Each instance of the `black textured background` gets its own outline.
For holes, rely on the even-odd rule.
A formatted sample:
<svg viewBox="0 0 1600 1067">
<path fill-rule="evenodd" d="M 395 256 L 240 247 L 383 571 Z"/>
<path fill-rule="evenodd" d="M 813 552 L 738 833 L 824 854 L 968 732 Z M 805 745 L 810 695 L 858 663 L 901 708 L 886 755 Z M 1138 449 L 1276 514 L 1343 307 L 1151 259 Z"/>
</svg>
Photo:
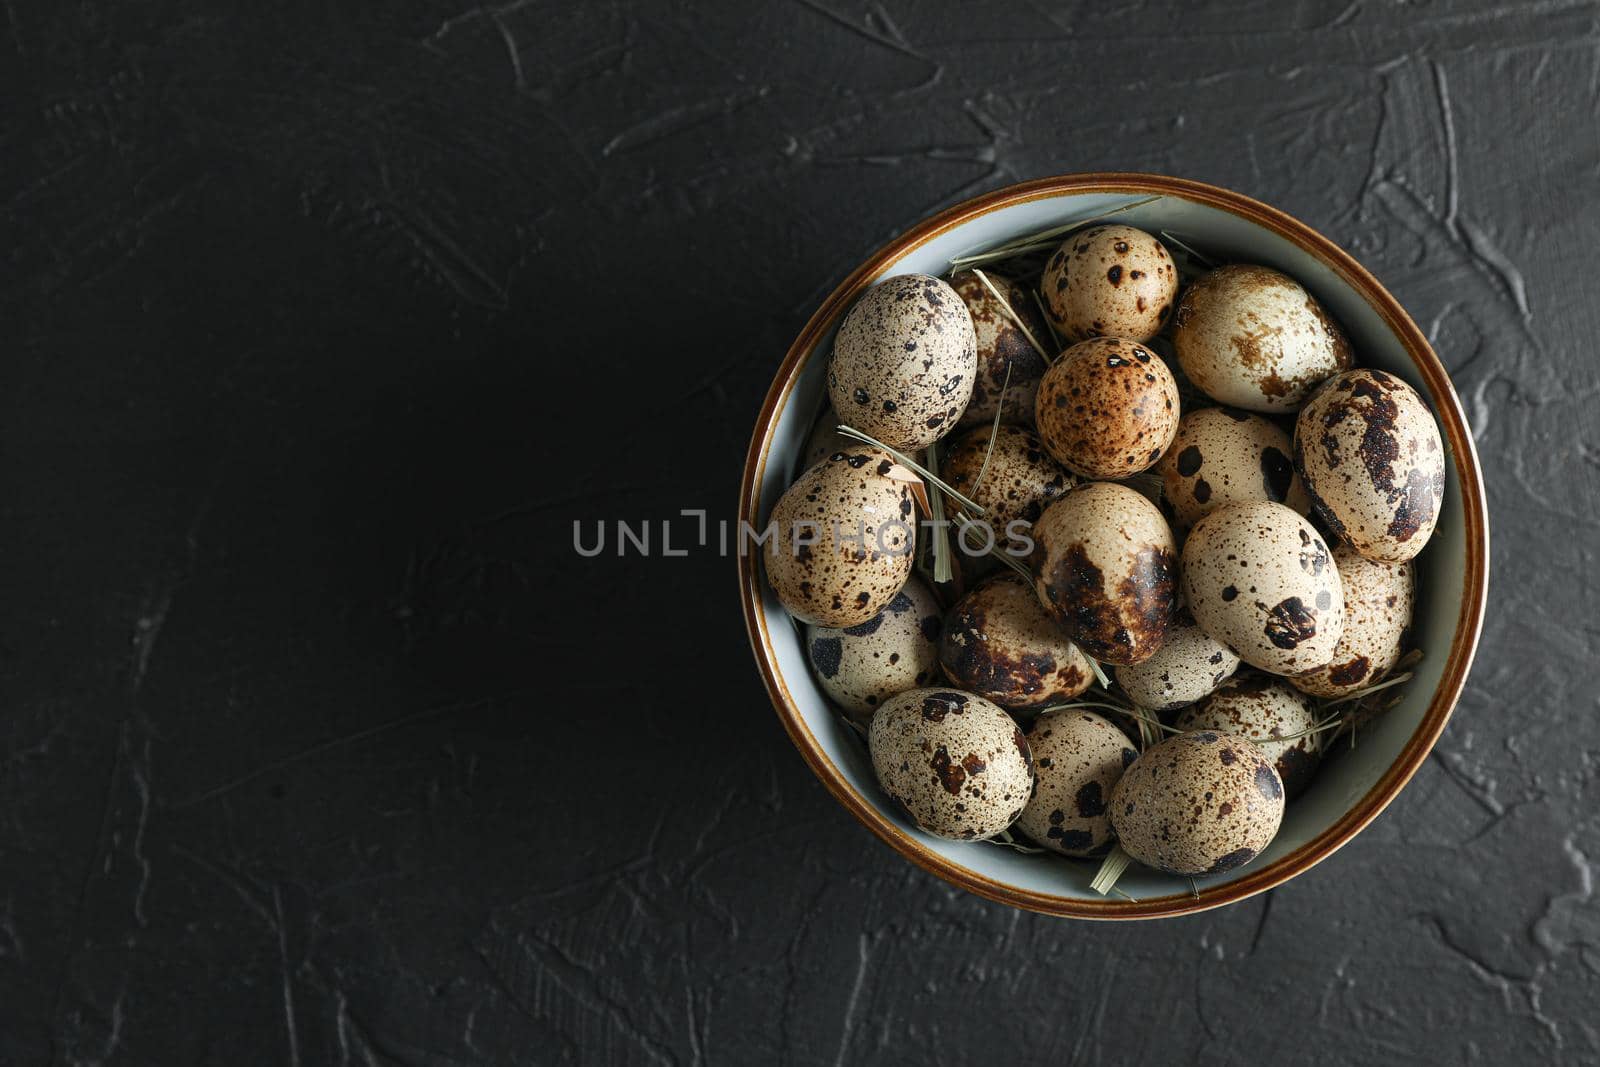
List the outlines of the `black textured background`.
<svg viewBox="0 0 1600 1067">
<path fill-rule="evenodd" d="M 1600 723 L 1596 719 L 1600 181 L 1600 7 L 1593 3 L 1083 4 L 652 3 L 8 0 L 0 6 L 0 527 L 0 1062 L 81 1064 L 944 1063 L 1051 1061 L 1595 1060 L 1600 992 Z M 1363 836 L 1316 870 L 1261 899 L 1183 920 L 1111 927 L 1051 920 L 984 903 L 915 870 L 872 839 L 826 796 L 784 738 L 751 664 L 727 559 L 579 560 L 570 549 L 573 518 L 662 518 L 696 506 L 730 518 L 748 432 L 781 352 L 825 292 L 878 242 L 942 205 L 1022 178 L 1088 168 L 1157 170 L 1231 186 L 1287 209 L 1351 248 L 1408 306 L 1452 369 L 1483 451 L 1494 529 L 1493 588 L 1485 640 L 1469 690 L 1443 742 L 1402 798 Z"/>
</svg>

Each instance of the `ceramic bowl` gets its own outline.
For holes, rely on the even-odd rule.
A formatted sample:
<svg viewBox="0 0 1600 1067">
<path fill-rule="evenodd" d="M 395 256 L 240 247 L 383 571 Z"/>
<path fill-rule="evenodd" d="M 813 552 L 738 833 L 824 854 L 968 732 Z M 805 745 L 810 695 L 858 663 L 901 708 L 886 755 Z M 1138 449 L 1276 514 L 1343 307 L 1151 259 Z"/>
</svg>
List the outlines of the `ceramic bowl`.
<svg viewBox="0 0 1600 1067">
<path fill-rule="evenodd" d="M 1235 902 L 1307 871 L 1356 835 L 1398 795 L 1440 736 L 1462 689 L 1479 639 L 1487 586 L 1488 526 L 1478 461 L 1463 411 L 1444 368 L 1415 323 L 1379 282 L 1333 241 L 1292 217 L 1240 194 L 1199 183 L 1154 175 L 1103 173 L 1040 179 L 977 197 L 920 223 L 873 254 L 832 292 L 795 340 L 777 373 L 755 426 L 741 483 L 740 517 L 759 527 L 791 479 L 797 454 L 826 401 L 825 374 L 835 328 L 862 291 L 885 277 L 910 272 L 943 275 L 952 256 L 984 250 L 1055 225 L 1090 219 L 1153 195 L 1160 198 L 1117 214 L 1117 222 L 1170 233 L 1218 258 L 1270 265 L 1296 278 L 1330 310 L 1351 336 L 1359 364 L 1380 368 L 1407 380 L 1432 404 L 1448 448 L 1448 480 L 1436 532 L 1417 562 L 1419 597 L 1412 642 L 1426 653 L 1400 704 L 1361 731 L 1357 745 L 1330 754 L 1307 793 L 1290 805 L 1277 838 L 1256 860 L 1232 872 L 1188 881 L 1132 867 L 1117 885 L 1131 897 L 1101 896 L 1088 887 L 1097 865 L 1048 855 L 1027 855 L 994 844 L 953 842 L 926 835 L 910 824 L 878 789 L 864 745 L 832 709 L 809 673 L 801 635 L 764 581 L 759 550 L 739 558 L 740 592 L 754 654 L 779 716 L 796 747 L 833 796 L 867 827 L 909 860 L 960 887 L 995 901 L 1061 916 L 1113 919 L 1179 915 Z M 1342 876 L 1362 879 L 1367 873 L 1348 868 Z"/>
</svg>

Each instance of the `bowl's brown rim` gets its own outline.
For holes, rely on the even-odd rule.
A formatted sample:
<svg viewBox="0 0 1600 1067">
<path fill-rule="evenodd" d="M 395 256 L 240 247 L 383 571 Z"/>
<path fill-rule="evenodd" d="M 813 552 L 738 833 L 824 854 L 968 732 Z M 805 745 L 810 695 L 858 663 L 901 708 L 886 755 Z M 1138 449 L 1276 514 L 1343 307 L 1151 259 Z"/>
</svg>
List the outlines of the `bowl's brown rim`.
<svg viewBox="0 0 1600 1067">
<path fill-rule="evenodd" d="M 755 527 L 776 412 L 795 383 L 799 370 L 829 326 L 891 262 L 954 227 L 1007 206 L 1071 193 L 1164 194 L 1215 207 L 1260 224 L 1324 263 L 1367 300 L 1404 346 L 1431 397 L 1456 465 L 1466 528 L 1463 591 L 1453 644 L 1425 715 L 1396 760 L 1373 787 L 1334 824 L 1287 855 L 1236 880 L 1192 893 L 1134 900 L 1089 901 L 1026 890 L 979 875 L 931 851 L 891 821 L 846 781 L 811 733 L 776 668 L 763 613 L 759 553 L 738 554 L 739 585 L 752 650 L 778 715 L 795 746 L 834 798 L 880 838 L 923 869 L 983 898 L 1046 914 L 1089 919 L 1132 919 L 1183 915 L 1232 903 L 1275 887 L 1325 859 L 1369 824 L 1394 798 L 1422 764 L 1444 728 L 1463 689 L 1479 641 L 1486 601 L 1489 540 L 1484 488 L 1473 439 L 1447 371 L 1415 323 L 1395 299 L 1364 267 L 1331 240 L 1288 214 L 1239 193 L 1191 180 L 1142 173 L 1100 172 L 1041 178 L 976 196 L 924 221 L 882 246 L 830 293 L 792 344 L 766 396 L 751 439 L 740 488 L 739 516 Z"/>
</svg>

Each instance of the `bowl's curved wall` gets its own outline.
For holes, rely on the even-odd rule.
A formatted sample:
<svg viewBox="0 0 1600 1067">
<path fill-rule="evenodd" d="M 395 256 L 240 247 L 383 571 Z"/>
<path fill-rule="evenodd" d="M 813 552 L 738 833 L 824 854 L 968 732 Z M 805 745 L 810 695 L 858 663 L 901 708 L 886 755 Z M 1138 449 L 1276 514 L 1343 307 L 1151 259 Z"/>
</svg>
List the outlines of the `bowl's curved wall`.
<svg viewBox="0 0 1600 1067">
<path fill-rule="evenodd" d="M 1103 174 L 1043 179 L 973 199 L 917 226 L 876 253 L 829 296 L 792 346 L 767 397 L 750 446 L 741 490 L 740 517 L 757 526 L 788 484 L 795 457 L 825 399 L 824 376 L 834 328 L 859 293 L 882 277 L 910 272 L 944 274 L 951 256 L 992 247 L 1012 238 L 1099 214 L 1160 193 L 1161 198 L 1120 213 L 1116 221 L 1174 235 L 1220 258 L 1263 263 L 1294 276 L 1337 317 L 1351 337 L 1360 363 L 1393 372 L 1420 390 L 1434 409 L 1449 451 L 1448 480 L 1437 531 L 1417 563 L 1420 595 L 1412 641 L 1426 653 L 1402 703 L 1362 732 L 1354 749 L 1332 753 L 1309 791 L 1291 805 L 1276 841 L 1253 863 L 1227 874 L 1186 881 L 1133 869 L 1118 884 L 1133 899 L 1101 897 L 1087 887 L 1096 866 L 985 845 L 944 841 L 919 832 L 884 802 L 861 744 L 832 712 L 808 672 L 800 634 L 765 585 L 757 552 L 739 560 L 741 594 L 753 649 L 779 715 L 798 748 L 834 796 L 869 827 L 914 862 L 973 892 L 1014 905 L 1062 915 L 1113 918 L 1179 914 L 1227 903 L 1280 883 L 1328 856 L 1381 811 L 1422 763 L 1454 707 L 1477 645 L 1487 585 L 1488 535 L 1483 488 L 1470 433 L 1447 374 L 1420 331 L 1384 288 L 1337 246 L 1297 221 L 1243 196 L 1197 183 L 1149 175 Z"/>
</svg>

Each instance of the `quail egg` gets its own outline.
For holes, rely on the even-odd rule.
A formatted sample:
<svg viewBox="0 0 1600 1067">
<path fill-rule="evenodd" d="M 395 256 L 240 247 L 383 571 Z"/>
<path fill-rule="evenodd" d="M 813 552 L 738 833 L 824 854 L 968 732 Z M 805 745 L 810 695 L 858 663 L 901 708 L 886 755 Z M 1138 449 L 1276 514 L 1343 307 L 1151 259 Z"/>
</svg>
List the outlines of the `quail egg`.
<svg viewBox="0 0 1600 1067">
<path fill-rule="evenodd" d="M 1052 457 L 1036 433 L 1026 427 L 1003 425 L 993 435 L 992 451 L 990 427 L 977 427 L 958 438 L 940 464 L 939 474 L 947 483 L 985 509 L 984 521 L 993 529 L 997 540 L 1004 540 L 1011 522 L 1034 523 L 1050 503 L 1061 496 L 1075 481 Z"/>
<path fill-rule="evenodd" d="M 1212 730 L 1248 738 L 1271 761 L 1282 783 L 1286 800 L 1298 796 L 1311 781 L 1322 755 L 1324 734 L 1311 732 L 1317 723 L 1313 710 L 1301 694 L 1282 681 L 1248 669 L 1229 679 L 1204 702 L 1182 711 L 1172 725 L 1184 731 Z"/>
<path fill-rule="evenodd" d="M 1290 412 L 1298 410 L 1316 385 L 1353 364 L 1351 348 L 1342 330 L 1300 285 L 1286 275 L 1266 267 L 1238 264 L 1219 267 L 1189 285 L 1177 307 L 1172 338 L 1178 361 L 1192 383 L 1217 402 L 1257 412 Z"/>
<path fill-rule="evenodd" d="M 868 735 L 873 768 L 881 786 L 925 832 L 956 840 L 987 839 L 1014 823 L 1034 791 L 1034 762 L 1026 740 L 1009 715 L 994 704 L 975 695 L 944 689 L 913 689 L 892 697 L 874 713 Z"/>
<path fill-rule="evenodd" d="M 1050 614 L 1089 657 L 1110 664 L 1134 664 L 1149 658 L 1162 645 L 1173 622 L 1177 595 L 1177 551 L 1170 528 L 1156 507 L 1136 491 L 1114 483 L 1096 482 L 1078 486 L 1048 507 L 1033 528 L 1034 549 L 1031 558 L 1037 596 Z"/>
<path fill-rule="evenodd" d="M 866 445 L 836 452 L 798 478 L 773 507 L 763 554 L 769 582 L 785 608 L 800 621 L 820 626 L 849 627 L 867 622 L 886 606 L 904 586 L 912 568 L 915 544 L 914 502 L 906 483 L 891 477 L 897 466 L 890 455 Z"/>
<path fill-rule="evenodd" d="M 1236 671 L 1240 662 L 1238 656 L 1225 645 L 1211 637 L 1194 622 L 1187 609 L 1181 609 L 1165 641 L 1153 655 L 1139 664 L 1114 667 L 1116 681 L 1129 698 L 1139 707 L 1160 711 L 1184 707 L 1205 698 Z"/>
<path fill-rule="evenodd" d="M 1291 676 L 1288 680 L 1301 691 L 1323 698 L 1343 696 L 1382 681 L 1401 658 L 1405 638 L 1411 624 L 1414 601 L 1414 577 L 1411 563 L 1389 563 L 1365 559 L 1348 546 L 1340 544 L 1331 553 L 1340 576 L 1345 602 L 1345 627 L 1330 663 L 1311 672 Z"/>
<path fill-rule="evenodd" d="M 969 401 L 977 369 L 976 340 L 972 320 L 965 304 L 947 283 L 930 275 L 910 274 L 889 278 L 866 292 L 845 318 L 838 331 L 829 368 L 828 389 L 833 406 L 845 422 L 893 448 L 911 450 L 924 448 L 952 430 Z"/>
<path fill-rule="evenodd" d="M 1344 600 L 1338 573 L 1324 541 L 1307 519 L 1284 505 L 1270 502 L 1233 504 L 1205 515 L 1191 530 L 1182 550 L 1182 575 L 1186 602 L 1195 620 L 1213 638 L 1233 649 L 1245 662 L 1275 674 L 1298 673 L 1325 665 L 1332 659 L 1344 626 Z"/>
<path fill-rule="evenodd" d="M 1157 465 L 1165 496 L 1181 526 L 1192 526 L 1201 516 L 1226 504 L 1263 500 L 1284 503 L 1302 515 L 1309 512 L 1311 505 L 1293 465 L 1291 436 L 1267 418 L 1227 408 L 1204 408 L 1184 414 L 1172 443 Z"/>
<path fill-rule="evenodd" d="M 914 573 L 884 609 L 863 623 L 843 629 L 815 626 L 806 627 L 806 646 L 812 669 L 822 689 L 855 720 L 865 725 L 877 706 L 893 694 L 935 682 L 938 677 L 938 645 L 941 628 L 941 608 L 925 584 Z"/>
<path fill-rule="evenodd" d="M 1178 274 L 1170 253 L 1155 236 L 1127 225 L 1099 225 L 1069 235 L 1047 263 L 1039 286 L 1048 312 L 1062 336 L 1072 342 L 1112 335 L 1144 343 L 1158 333 L 1171 313 L 1178 287 Z"/>
<path fill-rule="evenodd" d="M 1334 534 L 1368 559 L 1396 562 L 1409 561 L 1424 547 L 1434 530 L 1445 485 L 1445 457 L 1435 419 L 1419 395 L 1407 383 L 1378 369 L 1357 369 L 1328 380 L 1312 397 L 1296 421 L 1295 463 L 1320 516 Z"/>
<path fill-rule="evenodd" d="M 1120 729 L 1101 716 L 1083 710 L 1073 709 L 1045 712 L 1037 717 L 1026 736 L 1034 757 L 1037 787 L 1015 827 L 1042 847 L 1072 857 L 1091 857 L 1107 852 L 1113 840 L 1108 811 L 1109 800 L 1117 780 L 1138 755 Z"/>
<path fill-rule="evenodd" d="M 1007 298 L 1011 314 L 974 271 L 963 271 L 953 276 L 950 284 L 965 303 L 972 318 L 976 338 L 977 372 L 971 398 L 957 425 L 990 425 L 1005 394 L 1003 422 L 1031 424 L 1034 418 L 1034 403 L 1038 384 L 1046 368 L 1046 360 L 1034 343 L 1049 345 L 1052 337 L 1027 288 L 992 273 L 984 272 L 990 283 Z"/>
<path fill-rule="evenodd" d="M 988 579 L 963 597 L 947 615 L 938 655 L 947 677 L 956 685 L 1012 710 L 1028 710 L 1069 699 L 1085 691 L 1094 681 L 1092 665 L 1045 612 L 1027 582 L 1008 571 Z"/>
<path fill-rule="evenodd" d="M 1158 871 L 1181 876 L 1216 874 L 1237 868 L 1255 858 L 1277 833 L 1285 807 L 1284 787 L 1270 760 L 1249 740 L 1209 729 L 1173 736 L 1147 749 L 1123 774 L 1111 796 L 1111 822 L 1122 849 L 1134 859 Z"/>
<path fill-rule="evenodd" d="M 1036 421 L 1040 434 L 1053 456 L 1071 471 L 1089 478 L 1121 479 L 1147 469 L 1159 459 L 1173 439 L 1180 418 L 1178 388 L 1164 360 L 1140 343 L 1108 337 L 1082 342 L 1065 351 L 1046 371 L 1037 399 Z"/>
</svg>

